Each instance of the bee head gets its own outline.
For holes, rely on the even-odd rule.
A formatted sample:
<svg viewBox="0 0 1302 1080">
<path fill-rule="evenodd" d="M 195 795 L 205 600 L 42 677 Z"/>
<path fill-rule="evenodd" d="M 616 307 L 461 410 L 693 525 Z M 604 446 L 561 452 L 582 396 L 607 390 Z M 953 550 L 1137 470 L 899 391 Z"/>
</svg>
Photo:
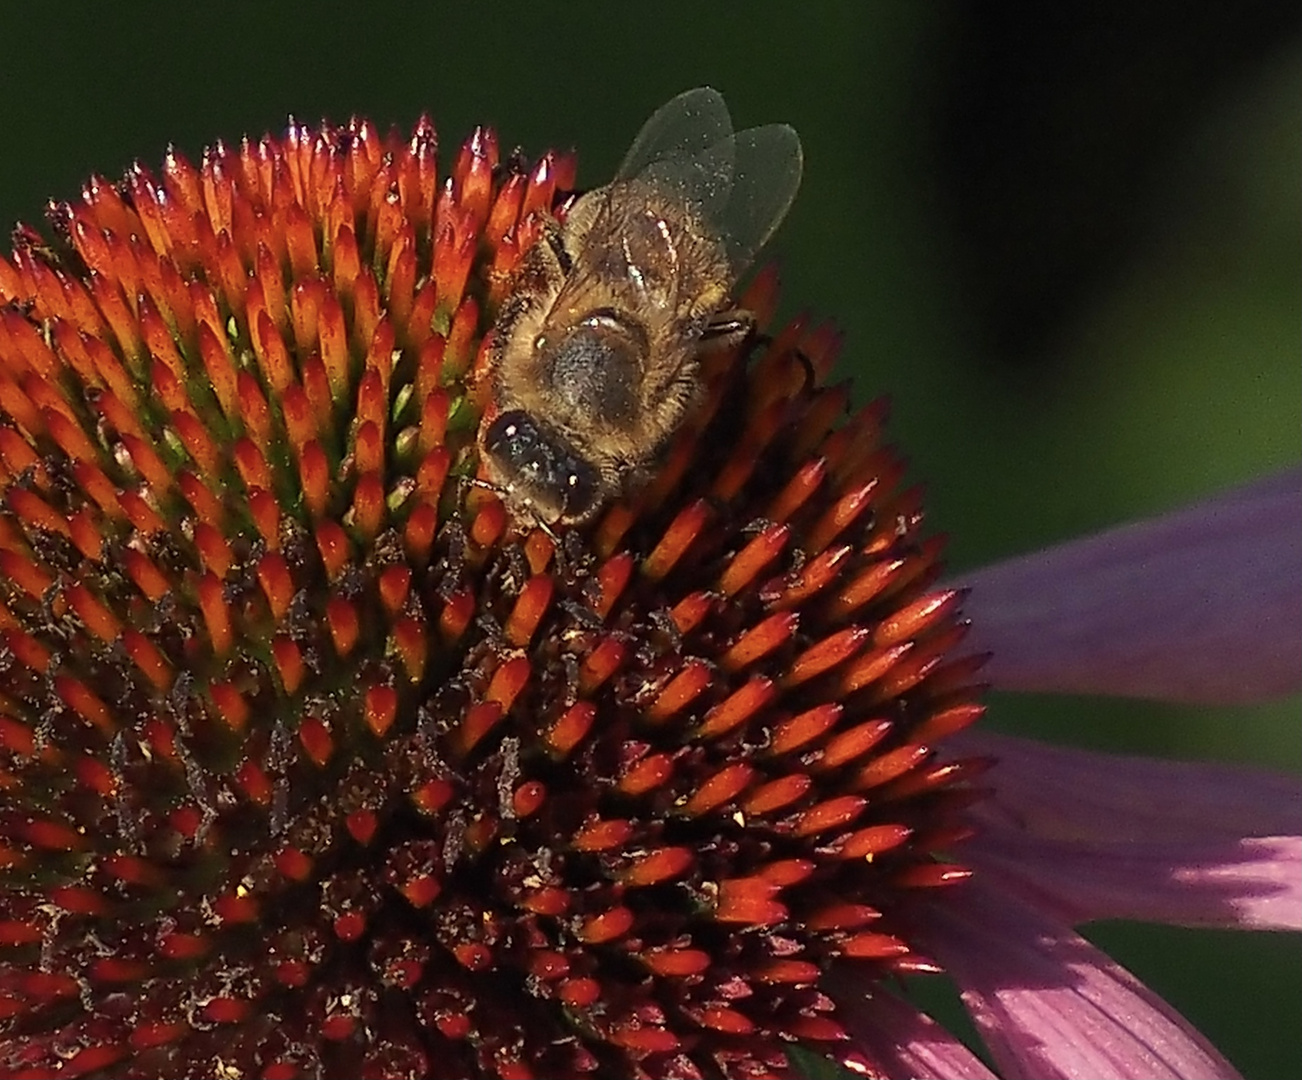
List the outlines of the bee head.
<svg viewBox="0 0 1302 1080">
<path fill-rule="evenodd" d="M 507 498 L 543 524 L 571 523 L 585 520 L 599 507 L 603 490 L 600 474 L 557 432 L 522 410 L 511 410 L 496 416 L 482 436 L 483 453 L 490 473 Z"/>
</svg>

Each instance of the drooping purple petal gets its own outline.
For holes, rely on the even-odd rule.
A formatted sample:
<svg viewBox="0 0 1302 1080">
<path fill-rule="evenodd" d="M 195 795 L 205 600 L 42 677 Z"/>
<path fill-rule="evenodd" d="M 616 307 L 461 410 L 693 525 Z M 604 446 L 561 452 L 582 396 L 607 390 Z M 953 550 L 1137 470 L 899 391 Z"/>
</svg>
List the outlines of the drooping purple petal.
<svg viewBox="0 0 1302 1080">
<path fill-rule="evenodd" d="M 995 887 L 978 877 L 962 886 L 961 902 L 936 905 L 923 942 L 959 984 L 964 1001 L 1005 1080 L 1179 1080 L 1228 1080 L 1238 1075 L 1231 1065 L 1175 1010 L 1107 956 L 1004 883 Z"/>
<path fill-rule="evenodd" d="M 838 1060 L 852 1072 L 870 1076 L 908 1077 L 912 1080 L 996 1080 L 995 1074 L 970 1050 L 932 1018 L 885 990 L 869 976 L 858 976 L 853 966 L 847 964 L 833 981 L 838 1004 L 836 1018 L 846 1024 L 853 1048 L 838 1053 Z"/>
<path fill-rule="evenodd" d="M 964 860 L 979 871 L 1021 883 L 1067 922 L 1077 925 L 1097 919 L 1126 918 L 1173 924 L 1262 929 L 1302 929 L 1302 778 L 1243 767 L 1103 754 L 1049 746 L 977 730 L 954 739 L 956 747 L 997 757 L 998 763 L 988 776 L 996 796 L 971 810 L 981 829 L 964 848 Z"/>
<path fill-rule="evenodd" d="M 1119 695 L 1200 703 L 1253 701 L 1302 689 L 1302 469 L 1294 469 L 1155 519 L 1118 528 L 978 570 L 959 583 L 972 589 L 964 608 L 973 621 L 970 644 L 993 655 L 985 674 L 999 689 Z"/>
</svg>

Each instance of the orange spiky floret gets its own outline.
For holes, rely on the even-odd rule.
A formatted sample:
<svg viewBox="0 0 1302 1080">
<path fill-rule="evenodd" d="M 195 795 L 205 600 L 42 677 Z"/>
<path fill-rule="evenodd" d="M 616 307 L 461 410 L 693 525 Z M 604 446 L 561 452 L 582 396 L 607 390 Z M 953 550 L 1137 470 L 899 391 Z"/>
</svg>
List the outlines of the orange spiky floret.
<svg viewBox="0 0 1302 1080">
<path fill-rule="evenodd" d="M 53 243 L 20 229 L 0 283 L 0 1075 L 149 1077 L 231 1070 L 243 1075 L 758 1077 L 785 1073 L 785 1045 L 844 1037 L 823 980 L 833 962 L 856 964 L 865 981 L 931 966 L 908 942 L 910 896 L 964 877 L 943 855 L 981 762 L 937 762 L 933 743 L 976 720 L 973 658 L 951 659 L 961 636 L 957 593 L 933 588 L 939 552 L 881 434 L 885 409 L 874 403 L 843 424 L 848 388 L 824 385 L 841 343 L 834 330 L 796 319 L 770 340 L 702 357 L 704 397 L 646 486 L 560 539 L 520 530 L 494 494 L 470 487 L 484 387 L 484 334 L 545 214 L 565 214 L 575 180 L 572 157 L 502 158 L 494 132 L 477 129 L 440 178 L 433 127 L 424 119 L 405 140 L 360 120 L 208 149 L 197 167 L 173 152 L 157 174 L 137 164 L 119 185 L 92 179 L 77 201 L 52 207 Z M 776 309 L 776 276 L 762 271 L 739 301 L 765 323 Z"/>
</svg>

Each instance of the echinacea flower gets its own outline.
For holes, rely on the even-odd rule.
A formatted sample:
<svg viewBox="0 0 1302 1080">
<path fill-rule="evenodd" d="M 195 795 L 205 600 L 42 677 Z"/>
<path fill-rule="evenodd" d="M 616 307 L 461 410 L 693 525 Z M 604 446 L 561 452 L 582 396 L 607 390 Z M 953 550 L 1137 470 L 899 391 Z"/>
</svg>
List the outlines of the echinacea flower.
<svg viewBox="0 0 1302 1080">
<path fill-rule="evenodd" d="M 51 208 L 52 239 L 21 230 L 0 280 L 0 1077 L 748 1078 L 789 1076 L 788 1049 L 797 1045 L 871 1076 L 992 1077 L 987 1064 L 906 1001 L 898 977 L 943 968 L 957 982 L 1002 1076 L 1230 1076 L 1233 1070 L 1169 1008 L 1070 929 L 1099 916 L 1297 929 L 1297 782 L 1212 767 L 1100 759 L 974 733 L 985 648 L 996 685 L 1201 698 L 1274 692 L 1298 686 L 1297 475 L 1179 518 L 972 579 L 971 594 L 938 583 L 938 553 L 872 404 L 845 420 L 849 388 L 823 384 L 840 343 L 829 328 L 792 324 L 758 347 L 705 358 L 706 394 L 646 488 L 559 537 L 515 527 L 495 494 L 474 485 L 485 332 L 544 213 L 565 214 L 575 169 L 565 156 L 500 160 L 494 134 L 477 130 L 441 180 L 429 123 L 402 140 L 360 122 L 210 149 L 197 169 L 177 154 Z M 776 282 L 762 272 L 741 299 L 763 321 L 772 316 Z M 967 641 L 962 602 L 978 620 Z"/>
</svg>

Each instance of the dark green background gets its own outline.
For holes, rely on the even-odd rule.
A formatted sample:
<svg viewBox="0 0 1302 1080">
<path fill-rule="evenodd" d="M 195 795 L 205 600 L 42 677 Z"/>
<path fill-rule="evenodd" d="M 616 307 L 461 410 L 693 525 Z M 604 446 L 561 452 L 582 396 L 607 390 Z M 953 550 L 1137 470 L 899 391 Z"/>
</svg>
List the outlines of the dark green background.
<svg viewBox="0 0 1302 1080">
<path fill-rule="evenodd" d="M 0 73 L 0 222 L 39 221 L 46 198 L 70 196 L 92 170 L 114 177 L 134 156 L 155 163 L 170 142 L 195 155 L 208 140 L 281 129 L 288 113 L 306 120 L 366 113 L 384 126 L 432 113 L 448 154 L 476 121 L 496 124 L 506 145 L 580 147 L 584 184 L 602 182 L 647 114 L 681 89 L 707 83 L 725 92 L 739 126 L 787 120 L 801 132 L 807 160 L 804 187 L 772 250 L 782 263 L 787 308 L 835 317 L 849 337 L 842 370 L 856 378 L 859 398 L 891 393 L 894 433 L 928 487 L 933 524 L 952 536 L 950 565 L 959 569 L 1166 507 L 1302 459 L 1298 265 L 1302 53 L 1296 26 L 1257 19 L 1265 5 L 822 4 L 595 3 L 337 4 L 5 5 Z M 1252 1080 L 1298 1075 L 1302 1062 L 1296 1022 L 1302 991 L 1299 938 L 1108 926 L 1091 933 L 1197 1023 Z M 1270 707 L 1194 711 L 1110 702 L 993 699 L 993 725 L 1082 745 L 1300 767 L 1298 698 Z"/>
</svg>

